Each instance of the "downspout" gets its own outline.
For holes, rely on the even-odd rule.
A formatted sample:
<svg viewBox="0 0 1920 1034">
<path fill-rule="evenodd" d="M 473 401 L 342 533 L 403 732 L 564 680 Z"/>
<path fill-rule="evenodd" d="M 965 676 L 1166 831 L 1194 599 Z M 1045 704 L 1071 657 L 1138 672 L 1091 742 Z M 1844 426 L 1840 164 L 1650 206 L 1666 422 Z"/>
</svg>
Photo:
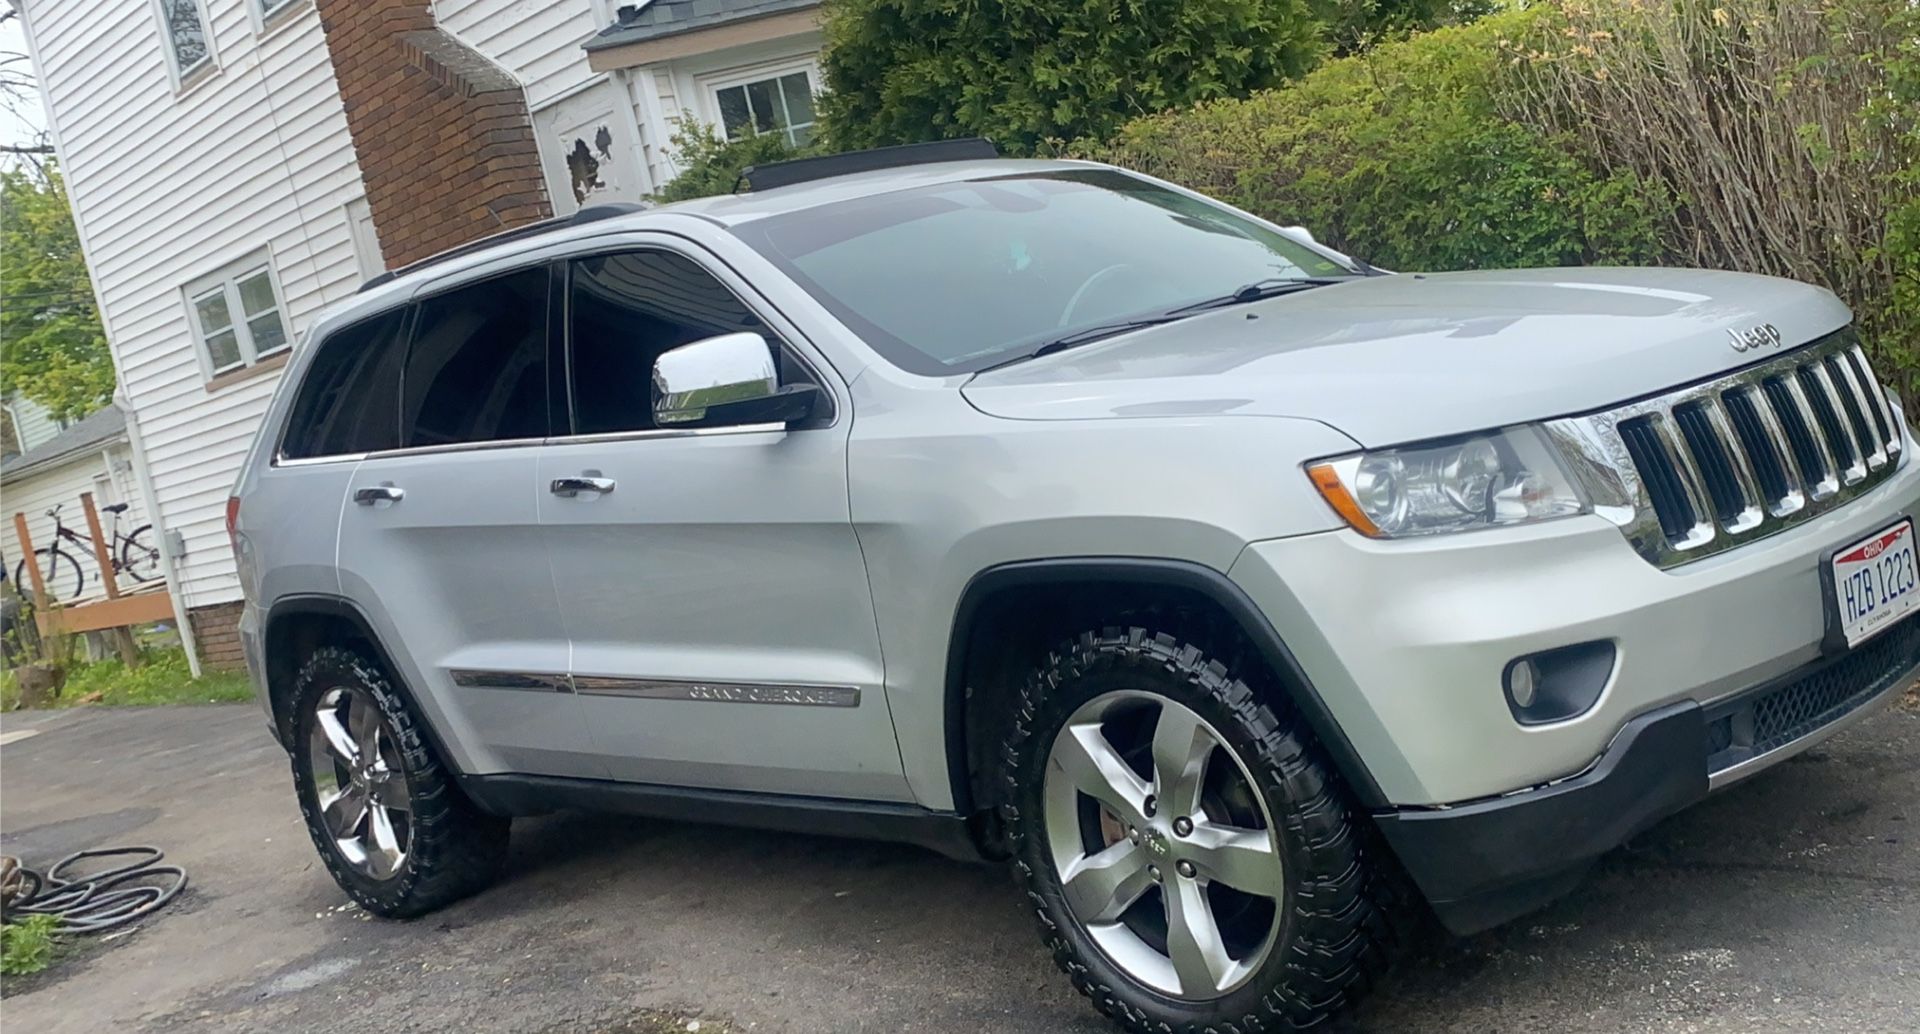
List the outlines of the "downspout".
<svg viewBox="0 0 1920 1034">
<path fill-rule="evenodd" d="M 202 673 L 192 626 L 190 622 L 178 576 L 178 559 L 174 551 L 172 537 L 165 526 L 147 462 L 144 442 L 136 413 L 123 394 L 115 399 L 124 412 L 136 481 L 161 556 L 162 574 L 175 616 L 180 640 L 187 658 L 192 677 L 199 678 Z"/>
</svg>

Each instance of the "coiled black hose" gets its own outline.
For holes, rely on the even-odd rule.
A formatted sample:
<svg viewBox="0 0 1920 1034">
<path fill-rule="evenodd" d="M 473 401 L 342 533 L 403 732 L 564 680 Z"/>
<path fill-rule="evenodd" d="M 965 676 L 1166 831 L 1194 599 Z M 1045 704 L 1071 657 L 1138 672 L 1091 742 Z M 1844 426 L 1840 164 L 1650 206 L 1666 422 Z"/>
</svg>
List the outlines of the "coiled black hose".
<svg viewBox="0 0 1920 1034">
<path fill-rule="evenodd" d="M 22 865 L 16 872 L 22 886 L 7 904 L 8 919 L 28 915 L 52 915 L 60 918 L 59 933 L 98 934 L 152 914 L 173 899 L 188 884 L 185 870 L 177 865 L 162 865 L 163 851 L 148 845 L 80 851 L 61 859 L 42 874 Z M 135 860 L 102 871 L 83 875 L 71 874 L 68 868 L 86 859 L 118 858 L 136 855 Z"/>
</svg>

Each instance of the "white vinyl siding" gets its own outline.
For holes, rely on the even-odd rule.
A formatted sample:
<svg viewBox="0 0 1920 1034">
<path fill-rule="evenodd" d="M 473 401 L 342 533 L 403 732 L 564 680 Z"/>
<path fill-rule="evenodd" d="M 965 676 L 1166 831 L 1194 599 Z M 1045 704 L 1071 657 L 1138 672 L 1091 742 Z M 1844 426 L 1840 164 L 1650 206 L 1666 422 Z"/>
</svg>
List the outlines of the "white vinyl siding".
<svg viewBox="0 0 1920 1034">
<path fill-rule="evenodd" d="M 588 69 L 586 54 L 580 46 L 602 26 L 596 18 L 591 0 L 433 0 L 432 6 L 438 25 L 518 78 L 525 87 L 529 109 L 540 108 L 603 76 Z"/>
<path fill-rule="evenodd" d="M 59 0 L 25 0 L 25 21 L 121 384 L 140 422 L 156 499 L 149 501 L 186 543 L 179 573 L 186 607 L 235 601 L 241 596 L 224 527 L 224 503 L 279 375 L 265 372 L 209 394 L 183 286 L 191 278 L 263 249 L 271 255 L 286 333 L 296 340 L 322 306 L 349 296 L 360 282 L 345 206 L 365 194 L 317 13 L 307 1 L 277 15 L 271 33 L 256 33 L 253 0 L 209 2 L 210 36 L 222 73 L 185 93 L 172 90 L 168 59 L 152 19 L 103 17 L 96 6 Z"/>
<path fill-rule="evenodd" d="M 232 267 L 188 285 L 185 292 L 205 375 L 210 378 L 254 364 L 289 348 L 291 341 L 270 263 L 265 255 L 253 255 Z"/>
<path fill-rule="evenodd" d="M 23 396 L 17 396 L 4 402 L 11 417 L 17 441 L 11 444 L 19 451 L 24 452 L 56 436 L 65 425 L 53 419 L 49 410 L 40 404 Z"/>
</svg>

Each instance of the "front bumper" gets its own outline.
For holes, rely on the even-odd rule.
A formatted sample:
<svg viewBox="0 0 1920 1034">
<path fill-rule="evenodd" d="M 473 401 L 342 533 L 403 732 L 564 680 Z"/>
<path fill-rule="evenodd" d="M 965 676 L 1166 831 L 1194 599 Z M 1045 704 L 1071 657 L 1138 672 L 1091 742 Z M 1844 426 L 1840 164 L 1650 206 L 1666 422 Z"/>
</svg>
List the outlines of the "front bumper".
<svg viewBox="0 0 1920 1034">
<path fill-rule="evenodd" d="M 1920 662 L 1920 615 L 1849 652 L 1834 652 L 1829 635 L 1824 566 L 1831 550 L 1920 512 L 1920 467 L 1910 449 L 1902 470 L 1850 504 L 1744 547 L 1665 571 L 1636 554 L 1616 525 L 1593 516 L 1504 530 L 1383 543 L 1345 531 L 1252 543 L 1228 572 L 1271 622 L 1380 797 L 1375 812 L 1397 854 L 1448 925 L 1464 933 L 1512 918 L 1570 888 L 1593 858 L 1711 791 L 1803 750 L 1899 690 Z M 1597 700 L 1586 712 L 1552 724 L 1520 725 L 1505 698 L 1501 678 L 1511 660 L 1594 640 L 1612 643 L 1616 659 Z"/>
<path fill-rule="evenodd" d="M 1824 657 L 1829 624 L 1822 567 L 1827 553 L 1908 515 L 1920 514 L 1920 463 L 1909 459 L 1898 473 L 1851 504 L 1744 547 L 1671 570 L 1659 570 L 1636 553 L 1616 526 L 1598 517 L 1578 517 L 1526 527 L 1399 541 L 1377 541 L 1346 530 L 1252 543 L 1228 572 L 1271 623 L 1388 804 L 1398 807 L 1452 805 L 1545 785 L 1586 771 L 1634 716 L 1673 703 L 1713 704 Z M 1502 689 L 1503 672 L 1518 657 L 1595 640 L 1611 642 L 1617 658 L 1597 701 L 1582 714 L 1549 724 L 1523 726 L 1515 720 Z"/>
<path fill-rule="evenodd" d="M 1813 746 L 1883 706 L 1920 675 L 1920 615 L 1913 615 L 1852 651 L 1816 661 L 1775 680 L 1706 707 L 1687 701 L 1660 707 L 1632 718 L 1587 771 L 1552 785 L 1445 809 L 1405 809 L 1377 816 L 1379 825 L 1401 862 L 1449 929 L 1463 935 L 1495 926 L 1544 905 L 1572 887 L 1596 857 L 1733 780 Z"/>
</svg>

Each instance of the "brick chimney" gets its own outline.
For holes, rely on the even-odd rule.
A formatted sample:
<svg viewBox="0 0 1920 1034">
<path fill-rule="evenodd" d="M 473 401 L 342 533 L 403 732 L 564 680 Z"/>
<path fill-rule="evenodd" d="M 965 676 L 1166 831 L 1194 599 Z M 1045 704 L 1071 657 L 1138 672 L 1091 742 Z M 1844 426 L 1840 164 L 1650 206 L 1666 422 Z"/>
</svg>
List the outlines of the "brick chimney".
<svg viewBox="0 0 1920 1034">
<path fill-rule="evenodd" d="M 428 0 L 316 0 L 383 256 L 389 268 L 402 266 L 459 244 L 552 214 L 523 90 L 510 74 L 436 25 Z"/>
</svg>

